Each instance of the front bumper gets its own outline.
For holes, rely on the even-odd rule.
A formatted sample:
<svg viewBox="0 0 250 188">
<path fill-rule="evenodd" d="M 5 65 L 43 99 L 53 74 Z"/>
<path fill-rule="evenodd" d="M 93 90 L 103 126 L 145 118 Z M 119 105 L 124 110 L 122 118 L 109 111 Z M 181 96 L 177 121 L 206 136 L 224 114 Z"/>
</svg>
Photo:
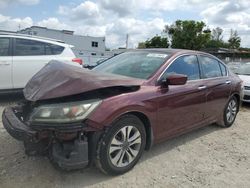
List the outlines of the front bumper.
<svg viewBox="0 0 250 188">
<path fill-rule="evenodd" d="M 244 89 L 243 92 L 243 97 L 242 101 L 245 102 L 250 102 L 250 90 L 248 90 Z"/>
<path fill-rule="evenodd" d="M 18 140 L 23 141 L 31 140 L 32 139 L 36 137 L 37 132 L 31 129 L 18 118 L 14 112 L 14 109 L 9 107 L 5 109 L 2 115 L 3 126 L 11 136 Z"/>
<path fill-rule="evenodd" d="M 16 139 L 24 142 L 25 150 L 26 154 L 31 155 L 43 154 L 47 154 L 53 163 L 54 164 L 59 167 L 66 170 L 79 169 L 88 166 L 89 162 L 89 141 L 87 136 L 82 132 L 75 132 L 75 135 L 78 135 L 77 138 L 73 138 L 66 140 L 56 138 L 56 130 L 53 130 L 47 133 L 47 137 L 40 138 L 41 130 L 35 130 L 31 128 L 26 124 L 22 120 L 17 114 L 14 108 L 7 107 L 4 111 L 2 115 L 2 119 L 4 127 L 10 135 Z M 71 133 L 63 133 L 66 134 L 72 135 L 72 131 Z"/>
</svg>

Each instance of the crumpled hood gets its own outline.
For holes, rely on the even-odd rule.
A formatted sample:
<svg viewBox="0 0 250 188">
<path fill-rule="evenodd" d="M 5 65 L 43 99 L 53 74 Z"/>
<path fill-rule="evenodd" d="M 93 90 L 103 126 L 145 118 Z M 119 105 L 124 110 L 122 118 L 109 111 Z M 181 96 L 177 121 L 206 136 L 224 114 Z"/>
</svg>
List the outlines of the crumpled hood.
<svg viewBox="0 0 250 188">
<path fill-rule="evenodd" d="M 140 86 L 144 81 L 144 80 L 127 77 L 123 76 L 92 71 L 63 63 L 58 61 L 51 61 L 43 68 L 31 78 L 23 90 L 25 98 L 30 101 L 34 101 L 50 99 L 56 98 L 73 95 L 102 88 L 117 86 Z"/>
</svg>

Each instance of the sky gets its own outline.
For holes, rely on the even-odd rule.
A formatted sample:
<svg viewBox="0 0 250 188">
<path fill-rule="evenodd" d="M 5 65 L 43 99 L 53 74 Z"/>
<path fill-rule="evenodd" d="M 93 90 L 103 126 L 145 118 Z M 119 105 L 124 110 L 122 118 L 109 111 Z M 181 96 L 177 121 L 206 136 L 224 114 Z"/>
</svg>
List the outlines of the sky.
<svg viewBox="0 0 250 188">
<path fill-rule="evenodd" d="M 228 39 L 230 35 L 230 29 L 236 29 L 242 40 L 241 45 L 244 47 L 250 47 L 250 0 L 158 0 L 74 0 L 0 0 L 0 30 L 7 30 L 14 31 L 35 25 L 55 29 L 61 29 L 73 30 L 76 34 L 94 36 L 106 36 L 106 46 L 112 49 L 125 46 L 126 34 L 129 34 L 129 48 L 136 48 L 139 42 L 144 41 L 156 35 L 164 35 L 163 30 L 165 25 L 172 25 L 177 19 L 188 20 L 204 21 L 209 29 L 220 27 L 223 29 L 224 40 Z"/>
</svg>

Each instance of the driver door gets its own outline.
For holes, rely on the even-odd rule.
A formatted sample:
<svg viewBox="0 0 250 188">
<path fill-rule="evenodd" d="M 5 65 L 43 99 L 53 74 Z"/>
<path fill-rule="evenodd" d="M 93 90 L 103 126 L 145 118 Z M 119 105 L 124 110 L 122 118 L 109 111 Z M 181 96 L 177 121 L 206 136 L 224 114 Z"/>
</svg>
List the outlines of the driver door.
<svg viewBox="0 0 250 188">
<path fill-rule="evenodd" d="M 203 81 L 199 78 L 201 78 L 198 60 L 196 55 L 185 55 L 176 59 L 168 68 L 164 73 L 163 76 L 165 79 L 168 75 L 175 74 L 183 74 L 188 76 L 188 80 L 185 85 L 181 85 L 173 86 L 169 85 L 168 88 L 161 88 L 157 91 L 161 93 L 158 98 L 158 122 L 160 129 L 161 135 L 160 137 L 164 138 L 175 135 L 200 125 L 204 120 L 205 115 L 206 93 L 206 89 L 203 85 Z"/>
</svg>

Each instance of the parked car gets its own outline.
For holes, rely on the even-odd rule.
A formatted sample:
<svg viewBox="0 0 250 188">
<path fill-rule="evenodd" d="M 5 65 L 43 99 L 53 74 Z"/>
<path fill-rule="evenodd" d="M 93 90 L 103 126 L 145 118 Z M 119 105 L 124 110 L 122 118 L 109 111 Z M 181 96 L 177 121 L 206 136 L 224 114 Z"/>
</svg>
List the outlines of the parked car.
<svg viewBox="0 0 250 188">
<path fill-rule="evenodd" d="M 228 63 L 227 64 L 228 68 L 233 72 L 235 72 L 235 70 L 236 70 L 241 66 L 241 62 L 230 62 Z"/>
<path fill-rule="evenodd" d="M 70 45 L 66 44 L 61 41 L 57 41 L 52 39 L 42 38 L 37 37 L 29 35 L 25 35 L 9 33 L 2 32 L 4 33 L 0 33 L 0 92 L 2 91 L 25 88 L 24 87 L 30 78 L 52 59 L 63 61 L 63 62 L 81 67 L 81 59 L 76 58 L 72 50 Z"/>
<path fill-rule="evenodd" d="M 235 68 L 234 73 L 238 75 L 243 82 L 243 97 L 242 101 L 246 102 L 250 102 L 250 64 L 249 62 L 247 63 L 241 63 L 241 67 L 240 65 L 236 70 Z"/>
<path fill-rule="evenodd" d="M 149 150 L 152 145 L 201 127 L 214 123 L 224 127 L 230 127 L 234 122 L 239 109 L 241 90 L 241 80 L 227 68 L 225 64 L 215 57 L 206 53 L 195 51 L 167 49 L 149 49 L 145 50 L 137 50 L 120 54 L 107 60 L 92 70 L 80 69 L 58 62 L 50 63 L 34 76 L 24 89 L 25 102 L 15 107 L 7 107 L 3 113 L 3 124 L 6 129 L 14 138 L 24 141 L 25 149 L 27 154 L 47 154 L 53 163 L 63 169 L 74 169 L 89 166 L 95 162 L 102 172 L 114 175 L 122 174 L 132 169 L 136 164 L 145 150 Z"/>
<path fill-rule="evenodd" d="M 83 67 L 88 69 L 92 69 L 97 66 L 103 63 L 103 61 L 104 63 L 106 59 L 107 61 L 106 57 L 105 59 L 101 59 L 96 62 L 93 64 L 84 64 Z"/>
</svg>

